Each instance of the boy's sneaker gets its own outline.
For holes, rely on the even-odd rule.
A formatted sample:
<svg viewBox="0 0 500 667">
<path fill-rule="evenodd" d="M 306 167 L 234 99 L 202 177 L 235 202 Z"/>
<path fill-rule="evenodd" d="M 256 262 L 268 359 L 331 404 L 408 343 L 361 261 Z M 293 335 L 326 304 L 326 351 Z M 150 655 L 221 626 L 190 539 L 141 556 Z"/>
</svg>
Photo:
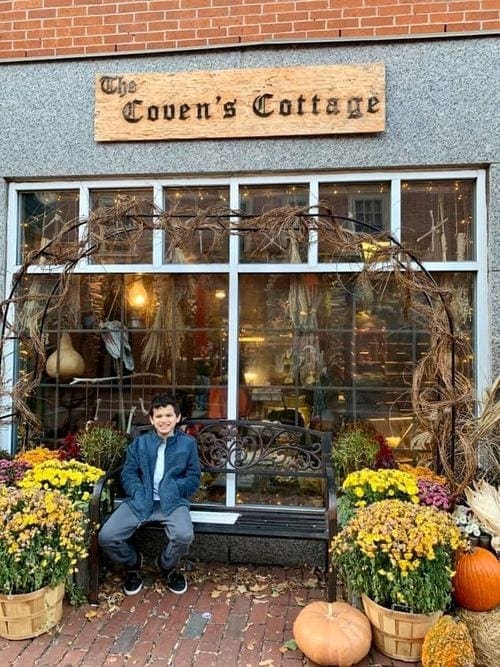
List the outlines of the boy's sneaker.
<svg viewBox="0 0 500 667">
<path fill-rule="evenodd" d="M 140 571 L 143 564 L 143 556 L 139 552 L 136 564 L 132 567 L 127 569 L 124 577 L 123 586 L 124 595 L 131 596 L 139 593 L 143 586 L 143 581 L 140 575 Z"/>
<path fill-rule="evenodd" d="M 176 594 L 184 594 L 187 590 L 187 581 L 184 575 L 173 567 L 168 570 L 164 570 L 164 574 L 167 587 L 170 591 Z"/>
</svg>

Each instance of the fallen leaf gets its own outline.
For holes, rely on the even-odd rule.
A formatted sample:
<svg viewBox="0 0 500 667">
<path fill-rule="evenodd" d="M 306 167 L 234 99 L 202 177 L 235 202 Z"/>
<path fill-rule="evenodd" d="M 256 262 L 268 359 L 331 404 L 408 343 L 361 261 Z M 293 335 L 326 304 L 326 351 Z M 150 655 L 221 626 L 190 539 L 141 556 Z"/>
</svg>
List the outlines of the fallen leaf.
<svg viewBox="0 0 500 667">
<path fill-rule="evenodd" d="M 316 588 L 318 584 L 318 582 L 317 578 L 310 578 L 303 582 L 303 586 L 304 586 L 307 588 Z"/>
<path fill-rule="evenodd" d="M 285 652 L 289 650 L 293 651 L 298 649 L 295 639 L 291 639 L 286 641 L 283 645 L 280 650 L 281 652 Z"/>
<path fill-rule="evenodd" d="M 268 586 L 269 584 L 265 583 L 267 584 L 254 584 L 250 586 L 249 585 L 249 590 L 253 592 L 259 592 L 264 590 L 269 587 Z"/>
</svg>

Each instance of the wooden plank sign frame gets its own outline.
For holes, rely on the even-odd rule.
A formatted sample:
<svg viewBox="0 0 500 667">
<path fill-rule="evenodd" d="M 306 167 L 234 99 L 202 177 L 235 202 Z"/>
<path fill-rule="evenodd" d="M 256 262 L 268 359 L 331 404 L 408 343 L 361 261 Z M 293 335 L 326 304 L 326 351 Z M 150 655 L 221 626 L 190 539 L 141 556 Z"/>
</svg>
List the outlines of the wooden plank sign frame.
<svg viewBox="0 0 500 667">
<path fill-rule="evenodd" d="M 95 81 L 95 139 L 100 142 L 121 141 L 321 135 L 381 132 L 385 130 L 385 66 L 380 63 L 356 65 L 336 65 L 162 73 L 98 74 Z"/>
</svg>

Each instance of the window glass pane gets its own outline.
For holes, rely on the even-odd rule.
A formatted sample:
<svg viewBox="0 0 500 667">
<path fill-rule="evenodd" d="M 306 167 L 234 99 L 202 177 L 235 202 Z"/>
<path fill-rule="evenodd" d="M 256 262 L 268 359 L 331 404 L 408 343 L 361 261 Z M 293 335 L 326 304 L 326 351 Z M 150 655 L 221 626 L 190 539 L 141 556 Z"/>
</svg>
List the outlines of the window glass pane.
<svg viewBox="0 0 500 667">
<path fill-rule="evenodd" d="M 218 216 L 217 212 L 228 208 L 229 202 L 229 189 L 225 186 L 219 187 L 188 187 L 166 188 L 165 193 L 165 210 L 170 213 L 178 213 L 179 217 L 173 220 L 182 238 L 182 243 L 173 249 L 170 245 L 169 233 L 167 228 L 166 235 L 166 247 L 165 254 L 166 260 L 174 263 L 183 262 L 191 263 L 196 262 L 227 262 L 229 249 L 228 220 Z M 192 219 L 194 215 L 201 219 L 206 211 L 206 220 L 193 227 Z M 225 229 L 221 229 L 222 222 Z"/>
<path fill-rule="evenodd" d="M 435 180 L 433 181 L 408 181 L 402 183 L 401 211 L 402 223 L 402 241 L 405 247 L 413 251 L 419 259 L 429 261 L 461 261 L 473 259 L 475 254 L 473 229 L 474 191 L 474 180 Z"/>
<path fill-rule="evenodd" d="M 286 263 L 298 261 L 297 252 L 302 262 L 307 261 L 307 244 L 302 244 L 298 247 L 290 242 L 288 233 L 277 233 L 272 229 L 261 231 L 252 231 L 252 216 L 257 216 L 276 208 L 287 207 L 296 207 L 300 208 L 308 206 L 308 186 L 299 184 L 288 185 L 242 186 L 240 190 L 240 210 L 250 216 L 242 222 L 242 226 L 248 230 L 241 238 L 240 249 L 240 258 L 242 262 L 282 262 Z"/>
<path fill-rule="evenodd" d="M 89 230 L 91 240 L 99 244 L 99 251 L 92 255 L 91 263 L 131 264 L 140 263 L 152 263 L 152 233 L 151 228 L 153 208 L 152 203 L 152 191 L 148 189 L 108 189 L 106 190 L 95 190 L 90 193 L 90 204 L 92 213 L 103 218 L 101 224 L 97 226 L 97 220 L 93 220 Z M 123 211 L 121 215 L 106 216 L 106 209 L 118 207 L 117 211 Z M 141 233 L 137 226 L 131 222 L 135 214 L 136 221 L 144 226 Z"/>
<path fill-rule="evenodd" d="M 412 371 L 417 362 L 428 350 L 429 334 L 425 323 L 418 315 L 405 320 L 400 295 L 392 280 L 385 281 L 383 290 L 369 289 L 359 274 L 305 275 L 245 275 L 240 277 L 240 362 L 244 378 L 251 397 L 251 417 L 336 431 L 342 423 L 353 421 L 371 421 L 379 432 L 390 439 L 392 445 L 408 448 L 412 434 L 412 413 L 410 397 Z M 470 339 L 472 328 L 473 281 L 471 274 L 438 274 L 438 281 L 451 288 L 454 295 L 453 311 L 455 325 Z M 460 370 L 472 377 L 471 359 L 456 359 Z"/>
<path fill-rule="evenodd" d="M 174 392 L 181 402 L 184 416 L 210 416 L 210 399 L 227 387 L 227 277 L 219 275 L 142 275 L 138 274 L 112 275 L 71 275 L 63 307 L 48 312 L 43 323 L 43 336 L 47 357 L 53 355 L 52 364 L 46 367 L 32 404 L 41 418 L 45 433 L 43 439 L 49 444 L 55 444 L 67 435 L 85 426 L 86 421 L 95 417 L 103 421 L 112 421 L 125 430 L 131 413 L 134 425 L 148 424 L 149 420 L 142 410 L 143 405 L 147 411 L 152 396 L 163 391 Z M 58 276 L 29 276 L 27 284 L 39 294 L 48 294 L 58 285 Z M 38 356 L 25 341 L 22 345 L 19 373 L 29 372 L 38 361 Z M 81 360 L 77 366 L 66 366 L 69 344 Z M 72 384 L 75 376 L 84 380 Z"/>
<path fill-rule="evenodd" d="M 258 504 L 297 507 L 323 507 L 325 502 L 323 489 L 324 481 L 318 478 L 285 476 L 262 476 L 250 474 L 252 475 L 237 475 L 237 504 Z"/>
<path fill-rule="evenodd" d="M 319 191 L 319 201 L 328 204 L 334 215 L 352 219 L 341 223 L 351 231 L 366 233 L 390 232 L 391 227 L 390 216 L 390 183 L 383 182 L 375 183 L 336 183 L 320 184 Z M 359 257 L 344 257 L 340 258 L 333 255 L 320 236 L 318 244 L 318 249 L 320 261 L 328 262 L 341 260 L 348 261 L 352 260 L 357 261 Z"/>
<path fill-rule="evenodd" d="M 54 239 L 66 223 L 75 222 L 75 226 L 67 232 L 63 238 L 59 239 L 60 243 L 68 244 L 76 249 L 78 237 L 79 192 L 74 190 L 63 190 L 59 191 L 47 190 L 46 191 L 24 192 L 20 194 L 20 226 L 21 232 L 20 237 L 21 251 L 18 257 L 23 262 L 29 252 L 38 250 L 49 241 Z M 34 263 L 42 264 L 51 262 L 50 255 L 35 259 Z M 57 252 L 57 247 L 49 246 L 48 253 Z"/>
<path fill-rule="evenodd" d="M 205 504 L 225 504 L 226 500 L 226 474 L 217 472 L 215 473 L 202 473 L 200 486 L 197 492 L 191 499 L 192 504 L 200 503 Z"/>
</svg>

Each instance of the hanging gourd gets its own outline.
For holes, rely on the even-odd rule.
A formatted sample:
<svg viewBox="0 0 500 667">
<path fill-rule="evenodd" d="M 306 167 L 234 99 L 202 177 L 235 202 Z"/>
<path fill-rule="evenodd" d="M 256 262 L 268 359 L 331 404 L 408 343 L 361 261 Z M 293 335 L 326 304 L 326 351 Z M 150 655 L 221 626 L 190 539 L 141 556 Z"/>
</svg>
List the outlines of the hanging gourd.
<svg viewBox="0 0 500 667">
<path fill-rule="evenodd" d="M 85 369 L 85 365 L 83 357 L 74 349 L 71 339 L 68 333 L 64 332 L 61 336 L 59 347 L 48 358 L 46 364 L 46 371 L 50 378 L 65 378 L 74 377 L 82 374 Z"/>
<path fill-rule="evenodd" d="M 440 618 L 428 631 L 425 636 L 422 647 L 422 667 L 475 667 L 475 653 L 473 643 L 467 627 L 464 623 L 455 621 L 451 616 L 445 615 Z"/>
<path fill-rule="evenodd" d="M 348 603 L 340 602 L 329 603 L 320 601 L 315 601 L 303 608 L 295 620 L 293 627 L 293 635 L 298 647 L 310 660 L 319 665 L 325 665 L 339 667 L 349 667 L 361 661 L 370 651 L 372 636 L 371 626 L 367 617 L 360 611 Z"/>
<path fill-rule="evenodd" d="M 482 612 L 491 610 L 500 604 L 500 563 L 490 551 L 480 547 L 473 547 L 470 551 L 462 553 L 456 564 L 456 571 L 453 581 L 453 596 L 459 606 L 469 610 Z"/>
</svg>

